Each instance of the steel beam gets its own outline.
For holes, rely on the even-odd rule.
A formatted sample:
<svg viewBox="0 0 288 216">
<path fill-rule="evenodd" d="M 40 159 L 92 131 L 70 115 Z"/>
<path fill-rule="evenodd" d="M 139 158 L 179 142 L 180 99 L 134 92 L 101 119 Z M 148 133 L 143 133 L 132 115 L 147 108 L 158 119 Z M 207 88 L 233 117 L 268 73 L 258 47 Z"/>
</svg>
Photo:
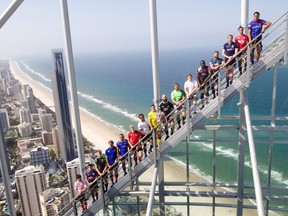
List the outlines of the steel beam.
<svg viewBox="0 0 288 216">
<path fill-rule="evenodd" d="M 3 13 L 0 18 L 0 30 L 4 25 L 9 19 L 21 4 L 24 0 L 14 0 L 7 8 Z"/>
<path fill-rule="evenodd" d="M 84 175 L 85 166 L 84 149 L 82 139 L 82 135 L 80 119 L 78 99 L 75 72 L 73 52 L 70 28 L 69 17 L 68 9 L 67 0 L 60 0 L 62 20 L 63 24 L 64 36 L 65 49 L 67 65 L 68 78 L 69 82 L 69 88 L 72 105 L 72 118 L 74 125 L 76 140 L 78 156 L 80 163 L 80 167 L 82 175 L 83 177 Z"/>
<path fill-rule="evenodd" d="M 156 188 L 157 182 L 158 171 L 158 167 L 156 166 L 154 169 L 152 181 L 151 188 L 151 190 L 149 194 L 149 198 L 146 212 L 146 216 L 151 216 L 152 214 L 153 205 Z"/>
<path fill-rule="evenodd" d="M 6 146 L 4 142 L 4 137 L 2 125 L 0 123 L 0 164 L 3 181 L 4 185 L 6 198 L 10 216 L 11 215 L 16 215 L 15 210 L 14 202 L 12 193 L 11 186 L 10 178 L 7 165 L 7 162 L 9 159 L 6 154 L 7 150 L 5 148 Z M 21 4 L 24 0 L 14 0 L 7 8 L 3 13 L 0 18 L 0 30 Z"/>
<path fill-rule="evenodd" d="M 245 157 L 245 146 L 246 142 L 245 137 L 245 133 L 246 129 L 245 124 L 244 103 L 243 100 L 244 94 L 243 89 L 240 93 L 240 107 L 239 114 L 240 112 L 239 131 L 238 151 L 238 176 L 237 174 L 238 182 L 238 188 L 237 195 L 238 193 L 237 204 L 237 216 L 242 216 L 243 214 L 243 207 L 244 201 L 243 197 L 244 189 L 244 177 Z"/>
<path fill-rule="evenodd" d="M 255 188 L 256 199 L 258 215 L 260 216 L 264 216 L 264 208 L 263 204 L 261 186 L 258 168 L 257 160 L 254 142 L 253 133 L 251 124 L 249 106 L 247 98 L 247 93 L 245 88 L 243 91 L 243 97 L 245 118 L 247 131 L 249 147 L 251 164 L 252 164 L 252 168 L 253 180 Z"/>
<path fill-rule="evenodd" d="M 149 1 L 150 5 L 150 24 L 151 44 L 152 64 L 153 85 L 154 103 L 157 110 L 159 109 L 160 90 L 159 73 L 159 58 L 158 43 L 158 39 L 157 20 L 157 11 L 156 0 L 151 0 Z"/>
</svg>

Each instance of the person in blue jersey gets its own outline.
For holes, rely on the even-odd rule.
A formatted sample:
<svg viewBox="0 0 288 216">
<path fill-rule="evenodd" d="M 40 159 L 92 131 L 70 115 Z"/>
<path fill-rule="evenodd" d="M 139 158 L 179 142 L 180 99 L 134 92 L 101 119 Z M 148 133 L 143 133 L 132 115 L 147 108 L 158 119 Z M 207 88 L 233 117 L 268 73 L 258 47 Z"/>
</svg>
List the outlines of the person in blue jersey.
<svg viewBox="0 0 288 216">
<path fill-rule="evenodd" d="M 209 80 L 211 76 L 211 71 L 210 67 L 206 66 L 206 62 L 203 60 L 200 61 L 200 66 L 197 70 L 197 79 L 199 84 L 200 90 L 200 96 L 202 105 L 201 110 L 205 107 L 205 103 L 204 94 L 206 97 L 206 103 L 210 103 L 208 101 L 209 93 L 210 83 L 209 85 Z"/>
<path fill-rule="evenodd" d="M 130 147 L 127 139 L 125 139 L 123 134 L 120 134 L 119 136 L 119 140 L 116 144 L 117 149 L 117 153 L 119 160 L 121 160 L 122 166 L 123 172 L 124 170 L 124 175 L 126 175 L 127 174 L 126 169 L 126 164 L 125 159 L 121 159 L 128 151 L 129 147 Z"/>
<path fill-rule="evenodd" d="M 98 190 L 97 179 L 99 175 L 98 174 L 95 169 L 94 169 L 92 164 L 88 164 L 86 173 L 85 174 L 85 178 L 86 182 L 89 187 L 93 201 L 94 203 L 98 198 Z M 95 198 L 96 195 L 96 200 Z"/>
<path fill-rule="evenodd" d="M 118 161 L 117 149 L 114 145 L 114 141 L 110 140 L 108 143 L 110 148 L 106 149 L 105 153 L 106 157 L 106 161 L 108 169 L 111 182 L 111 186 L 112 188 L 114 184 L 117 183 L 118 179 L 118 166 L 117 159 Z M 114 177 L 115 175 L 115 183 L 114 181 Z M 113 175 L 114 172 L 114 176 Z"/>
<path fill-rule="evenodd" d="M 213 96 L 213 100 L 216 96 L 215 86 L 217 85 L 218 81 L 218 74 L 217 72 L 224 66 L 225 62 L 222 58 L 219 57 L 219 51 L 214 51 L 214 53 L 213 57 L 210 62 L 211 74 L 211 88 Z M 218 94 L 218 88 L 217 90 L 217 96 Z"/>
<path fill-rule="evenodd" d="M 236 43 L 234 42 L 233 41 L 233 35 L 229 34 L 227 38 L 228 42 L 223 45 L 223 49 L 222 54 L 224 58 L 225 56 L 225 63 L 227 63 L 226 68 L 226 88 L 227 88 L 232 84 L 233 80 L 233 78 L 234 66 L 236 62 L 236 58 L 235 57 L 238 52 L 238 47 Z"/>
<path fill-rule="evenodd" d="M 262 40 L 262 35 L 265 31 L 271 24 L 271 22 L 261 19 L 260 18 L 260 13 L 258 12 L 254 12 L 253 16 L 253 20 L 249 23 L 248 28 L 248 36 L 250 41 L 252 41 L 254 39 L 256 40 L 250 45 L 251 49 L 251 54 L 250 52 L 251 60 L 252 64 L 254 64 L 254 60 L 255 44 L 257 49 L 256 52 L 256 56 L 255 63 L 259 61 L 260 56 L 262 48 L 262 42 L 258 42 Z"/>
</svg>

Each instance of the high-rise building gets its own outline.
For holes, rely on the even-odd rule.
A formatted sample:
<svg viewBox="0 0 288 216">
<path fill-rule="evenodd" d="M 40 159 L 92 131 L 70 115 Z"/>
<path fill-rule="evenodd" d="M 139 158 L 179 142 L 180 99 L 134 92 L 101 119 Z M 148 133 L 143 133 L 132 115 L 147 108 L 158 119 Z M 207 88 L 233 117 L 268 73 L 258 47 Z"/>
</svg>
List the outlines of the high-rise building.
<svg viewBox="0 0 288 216">
<path fill-rule="evenodd" d="M 18 193 L 21 206 L 22 214 L 25 216 L 37 215 L 41 215 L 41 205 L 39 197 L 39 194 L 46 190 L 47 189 L 47 185 L 45 175 L 44 168 L 42 165 L 37 167 L 31 166 L 27 167 L 21 170 L 16 171 L 15 174 L 16 185 Z"/>
<path fill-rule="evenodd" d="M 0 109 L 0 122 L 2 126 L 2 129 L 5 130 L 9 128 L 10 126 L 8 114 L 7 110 L 5 108 L 1 108 L 3 109 Z"/>
<path fill-rule="evenodd" d="M 43 108 L 39 108 L 38 110 L 38 114 L 39 116 L 45 114 L 47 114 L 47 110 Z"/>
<path fill-rule="evenodd" d="M 22 123 L 26 122 L 27 123 L 31 123 L 31 115 L 30 110 L 24 107 L 22 107 L 19 109 L 20 123 Z"/>
<path fill-rule="evenodd" d="M 0 78 L 1 83 L 0 81 L 1 85 L 1 88 L 5 93 L 7 88 L 7 83 L 5 78 L 1 79 Z"/>
<path fill-rule="evenodd" d="M 37 113 L 35 101 L 35 97 L 33 93 L 33 89 L 29 86 L 27 88 L 27 94 L 26 99 L 28 102 L 28 108 L 29 108 L 31 113 Z"/>
<path fill-rule="evenodd" d="M 65 161 L 71 161 L 76 157 L 74 144 L 73 133 L 70 116 L 69 104 L 67 92 L 67 86 L 65 78 L 65 75 L 62 51 L 53 51 L 53 55 L 55 66 L 55 73 L 52 73 L 52 77 L 51 79 L 55 108 L 58 130 L 59 138 L 61 154 Z"/>
<path fill-rule="evenodd" d="M 43 166 L 48 165 L 50 161 L 49 150 L 47 147 L 43 147 L 39 146 L 31 150 L 30 153 L 31 161 L 33 166 L 36 166 L 42 164 Z"/>
<path fill-rule="evenodd" d="M 9 86 L 7 88 L 7 93 L 10 97 L 11 96 L 14 94 L 14 90 L 13 87 Z"/>
<path fill-rule="evenodd" d="M 24 98 L 23 97 L 22 90 L 22 86 L 19 82 L 17 83 L 12 86 L 13 88 L 14 95 L 14 99 L 16 99 L 16 100 L 21 102 Z"/>
<path fill-rule="evenodd" d="M 72 206 L 67 206 L 67 205 L 69 202 L 69 189 L 66 187 L 62 188 L 51 188 L 44 191 L 39 195 L 40 199 L 42 212 L 42 216 L 56 216 L 62 209 L 62 213 L 66 212 Z"/>
<path fill-rule="evenodd" d="M 71 161 L 66 163 L 67 171 L 68 180 L 69 184 L 70 194 L 73 196 L 70 198 L 74 198 L 76 195 L 74 191 L 74 184 L 76 181 L 76 174 L 81 174 L 80 169 L 80 163 L 79 158 L 77 158 Z"/>
<path fill-rule="evenodd" d="M 51 132 L 52 130 L 53 123 L 52 114 L 43 114 L 39 116 L 40 120 L 41 128 L 42 126 L 42 131 L 44 131 Z"/>
<path fill-rule="evenodd" d="M 57 126 L 53 128 L 52 129 L 52 139 L 55 153 L 58 155 L 61 154 L 60 147 L 58 132 L 58 130 Z"/>
<path fill-rule="evenodd" d="M 42 135 L 42 141 L 44 145 L 49 145 L 53 144 L 52 132 L 42 131 L 41 137 Z"/>
<path fill-rule="evenodd" d="M 29 107 L 27 99 L 24 100 L 23 99 L 20 103 L 20 106 L 25 108 L 29 109 Z M 31 111 L 30 112 L 31 114 Z"/>
<path fill-rule="evenodd" d="M 31 135 L 32 131 L 32 127 L 30 123 L 24 122 L 23 123 L 18 125 L 18 129 L 21 137 L 29 137 Z"/>
<path fill-rule="evenodd" d="M 27 93 L 27 88 L 30 86 L 27 84 L 23 84 L 22 87 L 22 92 L 24 100 L 27 98 L 28 94 Z"/>
</svg>

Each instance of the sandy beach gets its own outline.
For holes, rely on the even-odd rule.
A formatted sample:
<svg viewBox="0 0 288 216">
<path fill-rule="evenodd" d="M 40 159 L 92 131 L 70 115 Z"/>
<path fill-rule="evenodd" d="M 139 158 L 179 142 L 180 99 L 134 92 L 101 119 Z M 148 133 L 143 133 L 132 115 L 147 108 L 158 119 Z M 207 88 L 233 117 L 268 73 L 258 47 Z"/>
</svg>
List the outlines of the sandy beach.
<svg viewBox="0 0 288 216">
<path fill-rule="evenodd" d="M 102 121 L 85 111 L 80 110 L 82 133 L 87 139 L 94 144 L 96 148 L 102 150 L 106 149 L 108 145 L 107 142 L 111 140 L 118 141 L 118 134 L 122 132 L 113 126 Z M 10 70 L 14 77 L 19 80 L 23 84 L 29 84 L 33 89 L 35 97 L 40 99 L 45 104 L 53 109 L 54 103 L 51 91 L 43 86 L 39 83 L 31 79 L 24 73 L 20 70 L 16 62 L 10 60 Z M 165 181 L 179 181 L 184 183 L 186 180 L 186 173 L 184 167 L 169 159 L 165 159 L 164 165 L 165 175 L 164 177 Z M 212 207 L 198 207 L 192 206 L 190 209 L 190 215 L 204 216 L 212 215 Z M 223 216 L 236 215 L 236 209 L 228 208 L 216 208 L 216 215 Z M 141 181 L 151 182 L 153 174 L 153 168 L 151 168 L 143 174 L 139 179 Z M 206 180 L 196 175 L 192 172 L 190 172 L 190 181 L 197 182 L 206 182 Z M 182 202 L 188 199 L 185 197 L 166 197 L 166 201 L 173 201 Z M 190 191 L 211 191 L 211 188 L 203 187 L 196 187 L 190 187 Z M 212 198 L 190 198 L 194 202 L 211 202 Z M 176 210 L 184 215 L 187 215 L 186 206 L 175 206 Z M 257 210 L 244 210 L 244 215 L 252 216 L 257 214 Z M 236 203 L 236 199 L 216 199 L 217 202 Z M 166 187 L 167 190 L 186 190 L 185 185 L 180 187 Z M 146 187 L 150 189 L 150 186 Z"/>
<path fill-rule="evenodd" d="M 94 144 L 97 149 L 104 150 L 108 147 L 108 141 L 112 139 L 112 140 L 116 141 L 118 138 L 118 136 L 122 131 L 100 120 L 91 114 L 85 111 L 80 109 L 81 126 L 83 135 L 91 142 Z M 10 61 L 10 70 L 14 77 L 18 80 L 23 84 L 28 84 L 32 87 L 35 97 L 41 100 L 45 105 L 54 110 L 54 102 L 52 92 L 48 89 L 39 83 L 32 79 L 24 73 L 19 68 L 15 61 Z"/>
</svg>

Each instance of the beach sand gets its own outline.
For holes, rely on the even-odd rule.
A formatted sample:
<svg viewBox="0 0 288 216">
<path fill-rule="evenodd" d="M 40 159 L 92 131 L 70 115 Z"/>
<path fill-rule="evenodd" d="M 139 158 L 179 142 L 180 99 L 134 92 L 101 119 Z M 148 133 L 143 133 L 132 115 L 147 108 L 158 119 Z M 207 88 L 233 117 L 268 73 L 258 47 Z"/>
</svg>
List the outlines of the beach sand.
<svg viewBox="0 0 288 216">
<path fill-rule="evenodd" d="M 80 114 L 82 133 L 86 139 L 94 144 L 97 149 L 104 151 L 108 146 L 108 140 L 114 140 L 114 141 L 118 140 L 119 133 L 123 132 L 119 129 L 118 129 L 113 126 L 102 121 L 90 113 L 80 109 Z M 10 61 L 10 70 L 14 77 L 18 80 L 23 84 L 29 84 L 33 90 L 35 97 L 39 99 L 47 106 L 54 111 L 54 102 L 52 92 L 38 82 L 32 79 L 19 69 L 18 64 L 14 61 Z"/>
<path fill-rule="evenodd" d="M 122 131 L 100 120 L 91 114 L 80 109 L 81 125 L 83 135 L 99 149 L 103 150 L 107 148 L 108 144 L 106 143 L 111 139 L 115 141 L 118 140 L 118 136 Z M 20 69 L 15 61 L 10 61 L 10 70 L 14 77 L 19 80 L 23 84 L 29 84 L 33 89 L 35 97 L 40 99 L 45 105 L 50 107 L 53 110 L 54 103 L 51 91 L 39 83 L 31 79 L 24 73 Z M 165 181 L 171 181 L 186 182 L 186 173 L 184 167 L 169 159 L 165 159 L 164 164 L 164 168 L 165 172 L 164 177 Z M 212 207 L 198 207 L 192 206 L 190 209 L 190 215 L 203 216 L 212 215 Z M 230 208 L 222 208 L 218 207 L 216 210 L 216 215 L 223 216 L 236 215 L 236 209 Z M 151 182 L 153 175 L 153 166 L 139 178 L 140 181 Z M 192 172 L 190 172 L 190 182 L 206 182 L 206 180 L 196 175 Z M 168 201 L 182 202 L 188 199 L 185 197 L 171 197 L 173 196 L 164 198 Z M 190 187 L 190 191 L 211 191 L 211 188 L 203 187 L 196 187 Z M 191 198 L 189 199 L 195 202 L 211 202 L 212 198 Z M 215 199 L 220 202 L 235 204 L 238 200 L 234 199 L 229 199 L 223 198 L 221 199 Z M 187 211 L 186 206 L 175 206 L 176 210 L 184 215 L 187 215 Z M 244 210 L 243 215 L 253 216 L 258 214 L 256 210 Z M 176 187 L 166 186 L 165 189 L 170 190 L 186 190 L 185 186 Z M 150 189 L 150 185 L 145 187 Z M 219 189 L 219 191 L 224 191 L 223 189 Z M 251 204 L 249 201 L 247 204 Z"/>
</svg>

